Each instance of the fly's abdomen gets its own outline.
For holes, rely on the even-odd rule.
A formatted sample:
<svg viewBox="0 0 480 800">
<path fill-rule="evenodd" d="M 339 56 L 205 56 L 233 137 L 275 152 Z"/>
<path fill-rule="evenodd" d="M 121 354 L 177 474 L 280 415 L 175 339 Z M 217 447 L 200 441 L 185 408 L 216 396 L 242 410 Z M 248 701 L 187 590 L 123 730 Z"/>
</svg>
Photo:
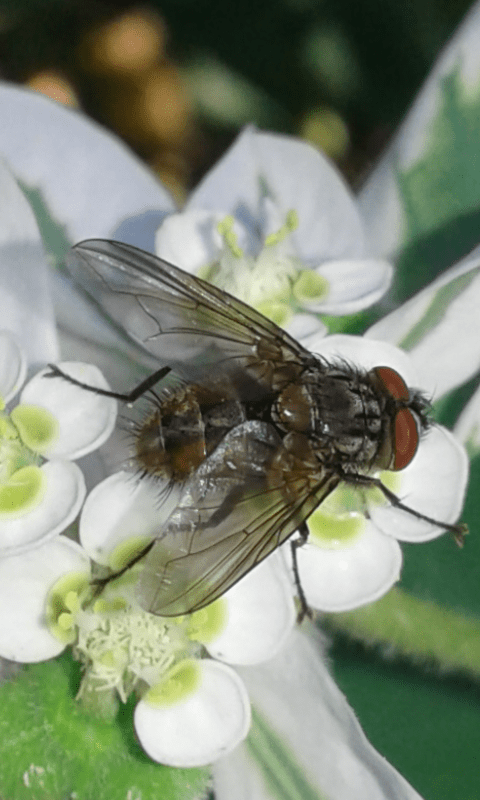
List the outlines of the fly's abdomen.
<svg viewBox="0 0 480 800">
<path fill-rule="evenodd" d="M 164 399 L 143 422 L 137 432 L 135 443 L 135 455 L 137 463 L 141 470 L 148 474 L 177 482 L 183 481 L 196 470 L 205 458 L 206 453 L 203 422 L 199 406 L 192 392 L 188 390 L 183 390 Z"/>
<path fill-rule="evenodd" d="M 207 457 L 221 441 L 228 431 L 245 420 L 245 416 L 241 403 L 218 392 L 193 385 L 161 397 L 153 412 L 143 422 L 136 434 L 135 447 L 135 456 L 137 464 L 144 473 L 176 482 L 182 482 L 193 474 Z"/>
</svg>

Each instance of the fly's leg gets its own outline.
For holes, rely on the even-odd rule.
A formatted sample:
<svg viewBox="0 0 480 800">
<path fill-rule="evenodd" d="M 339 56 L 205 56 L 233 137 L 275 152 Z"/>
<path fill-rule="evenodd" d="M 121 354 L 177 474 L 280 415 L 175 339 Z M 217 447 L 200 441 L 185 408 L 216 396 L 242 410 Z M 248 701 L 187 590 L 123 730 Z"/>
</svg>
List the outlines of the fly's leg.
<svg viewBox="0 0 480 800">
<path fill-rule="evenodd" d="M 63 372 L 60 368 L 55 365 L 49 364 L 50 373 L 46 373 L 45 377 L 50 378 L 61 378 L 81 388 L 96 394 L 113 398 L 128 403 L 133 403 L 150 389 L 171 371 L 171 368 L 167 366 L 159 369 L 142 381 L 128 393 L 120 393 L 96 387 L 83 383 Z"/>
<path fill-rule="evenodd" d="M 156 540 L 154 539 L 146 545 L 135 557 L 122 568 L 104 578 L 93 578 L 90 584 L 95 587 L 94 596 L 98 596 L 107 584 L 120 577 L 142 559 L 146 556 L 153 546 Z"/>
<path fill-rule="evenodd" d="M 301 584 L 298 566 L 297 550 L 307 542 L 309 535 L 309 529 L 304 521 L 298 528 L 299 537 L 290 541 L 294 579 L 300 605 L 300 609 L 296 619 L 299 624 L 307 617 L 312 618 L 313 613 L 307 602 L 303 588 Z"/>
<path fill-rule="evenodd" d="M 417 518 L 444 529 L 451 533 L 456 543 L 459 547 L 463 547 L 465 537 L 468 533 L 468 527 L 465 523 L 451 524 L 431 517 L 411 508 L 402 502 L 398 496 L 385 486 L 379 478 L 368 476 L 347 474 L 343 473 L 341 476 L 344 481 L 352 485 L 369 488 L 374 487 L 381 491 L 384 496 L 394 507 L 407 512 Z"/>
</svg>

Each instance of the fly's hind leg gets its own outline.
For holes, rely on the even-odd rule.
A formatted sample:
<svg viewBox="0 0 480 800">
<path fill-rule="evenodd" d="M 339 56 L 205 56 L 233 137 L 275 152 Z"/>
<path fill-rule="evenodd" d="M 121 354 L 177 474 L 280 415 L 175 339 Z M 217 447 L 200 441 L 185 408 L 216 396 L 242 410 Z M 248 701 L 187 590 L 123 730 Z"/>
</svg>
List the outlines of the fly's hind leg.
<svg viewBox="0 0 480 800">
<path fill-rule="evenodd" d="M 46 373 L 45 377 L 50 378 L 61 378 L 81 388 L 96 394 L 113 398 L 128 403 L 133 403 L 150 389 L 171 371 L 170 367 L 166 366 L 159 369 L 142 381 L 128 393 L 120 393 L 96 387 L 82 382 L 68 375 L 55 365 L 49 364 L 50 372 Z"/>
<path fill-rule="evenodd" d="M 374 487 L 381 491 L 384 496 L 394 507 L 404 511 L 419 519 L 423 520 L 435 526 L 446 530 L 451 533 L 456 543 L 459 547 L 463 546 L 465 537 L 468 533 L 468 526 L 464 523 L 452 524 L 433 518 L 411 508 L 400 500 L 398 496 L 385 486 L 379 478 L 369 476 L 361 475 L 342 474 L 342 479 L 351 485 L 369 488 Z"/>
<path fill-rule="evenodd" d="M 308 525 L 304 521 L 298 528 L 299 537 L 290 541 L 294 580 L 300 605 L 300 609 L 297 616 L 297 622 L 300 623 L 307 617 L 312 618 L 313 613 L 307 602 L 303 588 L 301 584 L 298 566 L 297 550 L 307 542 L 309 535 Z"/>
</svg>

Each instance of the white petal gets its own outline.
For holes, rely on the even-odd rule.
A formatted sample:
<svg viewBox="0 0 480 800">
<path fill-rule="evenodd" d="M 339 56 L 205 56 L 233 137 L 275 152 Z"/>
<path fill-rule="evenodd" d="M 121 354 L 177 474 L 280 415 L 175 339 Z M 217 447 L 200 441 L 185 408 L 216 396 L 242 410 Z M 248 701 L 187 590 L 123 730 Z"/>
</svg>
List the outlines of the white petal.
<svg viewBox="0 0 480 800">
<path fill-rule="evenodd" d="M 55 582 L 65 574 L 71 572 L 90 572 L 90 567 L 88 558 L 80 546 L 66 538 L 62 537 L 21 555 L 0 559 L 0 656 L 19 662 L 36 662 L 56 657 L 66 646 L 53 636 L 47 627 L 45 619 L 45 605 L 48 592 Z"/>
<path fill-rule="evenodd" d="M 289 321 L 285 328 L 288 333 L 296 339 L 301 340 L 303 345 L 309 348 L 309 341 L 315 337 L 315 340 L 326 335 L 328 331 L 327 327 L 322 323 L 320 319 L 312 314 L 303 314 L 295 314 Z"/>
<path fill-rule="evenodd" d="M 2 328 L 11 330 L 16 336 L 30 364 L 43 364 L 58 357 L 58 348 L 50 289 L 49 270 L 36 220 L 24 194 L 0 158 L 0 280 L 2 303 Z M 0 132 L 0 141 L 5 129 L 2 124 Z M 2 114 L 7 113 L 2 105 Z"/>
<path fill-rule="evenodd" d="M 57 418 L 59 425 L 59 433 L 57 439 L 44 454 L 49 457 L 77 459 L 101 446 L 110 436 L 115 426 L 117 411 L 117 402 L 113 398 L 102 396 L 76 386 L 61 378 L 44 378 L 47 368 L 35 376 L 25 387 L 21 396 L 21 402 L 47 408 Z M 107 382 L 98 368 L 92 365 L 75 362 L 62 362 L 57 366 L 72 377 L 88 385 L 109 390 Z"/>
<path fill-rule="evenodd" d="M 25 356 L 16 339 L 10 331 L 2 330 L 0 333 L 0 395 L 5 404 L 18 392 L 26 377 L 27 365 Z"/>
<path fill-rule="evenodd" d="M 338 358 L 344 359 L 367 370 L 380 366 L 386 366 L 391 367 L 398 371 L 408 386 L 418 386 L 418 377 L 409 355 L 395 346 L 388 343 L 360 336 L 354 336 L 342 334 L 335 334 L 309 342 L 309 348 L 314 352 L 329 359 Z"/>
<path fill-rule="evenodd" d="M 467 380 L 477 372 L 480 359 L 480 316 L 478 312 L 480 301 L 480 251 L 478 247 L 474 252 L 450 269 L 404 304 L 371 327 L 366 334 L 369 338 L 381 339 L 393 342 L 406 348 L 421 378 L 423 388 L 431 395 L 439 397 Z"/>
<path fill-rule="evenodd" d="M 82 510 L 79 532 L 81 543 L 92 559 L 107 566 L 111 553 L 118 545 L 133 537 L 150 537 L 159 533 L 162 525 L 172 511 L 178 500 L 177 494 L 173 491 L 166 495 L 161 493 L 166 491 L 167 486 L 146 478 L 140 479 L 131 473 L 125 472 L 118 472 L 98 484 L 89 494 Z"/>
<path fill-rule="evenodd" d="M 357 199 L 359 209 L 365 224 L 365 229 L 371 248 L 372 255 L 388 257 L 394 253 L 405 239 L 407 230 L 407 223 L 403 198 L 401 194 L 397 179 L 397 172 L 387 160 L 383 160 L 375 169 L 371 177 L 362 188 Z"/>
<path fill-rule="evenodd" d="M 318 304 L 318 309 L 326 314 L 335 315 L 343 315 L 356 313 L 376 303 L 389 288 L 393 275 L 393 267 L 387 261 L 371 259 L 357 259 L 353 260 L 344 260 L 330 261 L 323 264 L 317 269 L 318 273 L 327 279 L 330 288 L 327 296 L 323 302 Z M 314 308 L 313 304 L 308 306 Z"/>
<path fill-rule="evenodd" d="M 234 664 L 251 664 L 258 663 L 269 658 L 282 647 L 295 623 L 296 615 L 291 586 L 280 553 L 275 553 L 249 573 L 222 596 L 228 605 L 228 620 L 225 628 L 215 640 L 206 644 L 209 653 L 216 658 Z"/>
<path fill-rule="evenodd" d="M 179 267 L 192 273 L 196 273 L 199 268 L 212 262 L 217 256 L 222 243 L 216 227 L 219 221 L 224 218 L 226 214 L 215 214 L 211 212 L 198 209 L 193 209 L 188 212 L 173 214 L 166 218 L 159 228 L 155 238 L 155 251 L 158 256 Z"/>
<path fill-rule="evenodd" d="M 204 660 L 198 664 L 201 671 L 201 684 L 196 692 L 177 704 L 162 708 L 153 708 L 142 700 L 137 704 L 134 715 L 134 722 L 137 735 L 143 748 L 151 758 L 157 762 L 184 768 L 210 764 L 233 750 L 247 735 L 250 725 L 250 703 L 243 683 L 235 671 L 226 665 L 211 660 Z"/>
<path fill-rule="evenodd" d="M 41 469 L 45 477 L 45 494 L 41 502 L 31 511 L 23 516 L 13 519 L 0 519 L 0 555 L 12 555 L 23 552 L 58 535 L 77 517 L 86 494 L 86 489 L 83 474 L 77 465 L 68 461 L 54 460 L 44 463 Z"/>
<path fill-rule="evenodd" d="M 347 701 L 328 672 L 321 641 L 309 641 L 305 633 L 294 630 L 287 645 L 272 659 L 263 665 L 239 668 L 262 722 L 257 728 L 253 727 L 248 743 L 248 759 L 255 774 L 252 778 L 229 768 L 235 764 L 236 753 L 214 765 L 215 792 L 219 800 L 264 800 L 271 795 L 266 787 L 271 786 L 272 768 L 307 776 L 308 784 L 319 796 L 339 800 L 420 800 L 420 796 L 369 743 Z M 257 789 L 260 780 L 264 790 L 249 794 L 251 788 Z"/>
<path fill-rule="evenodd" d="M 465 450 L 454 436 L 446 429 L 440 426 L 435 426 L 430 430 L 422 441 L 412 462 L 400 474 L 402 483 L 396 493 L 407 506 L 439 521 L 438 527 L 416 517 L 408 512 L 397 509 L 387 504 L 383 506 L 369 505 L 369 514 L 372 521 L 383 532 L 403 541 L 420 542 L 436 538 L 443 533 L 442 522 L 455 523 L 458 519 L 462 508 L 468 476 L 468 460 Z"/>
<path fill-rule="evenodd" d="M 298 212 L 299 226 L 292 236 L 298 255 L 310 263 L 318 263 L 329 258 L 364 255 L 364 244 L 362 226 L 353 197 L 343 179 L 332 164 L 316 150 L 305 142 L 276 134 L 262 133 L 249 126 L 242 132 L 232 146 L 191 195 L 187 208 L 220 209 L 232 214 L 245 225 L 259 219 L 259 215 L 266 192 L 273 199 L 282 219 L 292 208 Z"/>
<path fill-rule="evenodd" d="M 175 207 L 169 195 L 154 176 L 131 151 L 113 135 L 77 111 L 69 110 L 39 94 L 3 84 L 0 90 L 0 102 L 3 122 L 0 131 L 0 148 L 15 175 L 27 186 L 36 190 L 57 222 L 65 226 L 66 235 L 72 243 L 92 236 L 118 238 L 147 248 L 153 245 L 153 234 L 165 213 L 173 211 Z"/>
<path fill-rule="evenodd" d="M 400 547 L 395 539 L 386 536 L 367 523 L 364 530 L 355 539 L 351 547 L 344 546 L 334 549 L 322 548 L 313 543 L 308 543 L 297 550 L 301 584 L 309 604 L 312 608 L 324 611 L 336 612 L 350 610 L 374 601 L 385 594 L 399 578 L 402 564 L 402 555 Z"/>
<path fill-rule="evenodd" d="M 476 390 L 458 418 L 454 428 L 454 432 L 457 439 L 463 443 L 470 449 L 480 450 L 480 389 Z"/>
</svg>

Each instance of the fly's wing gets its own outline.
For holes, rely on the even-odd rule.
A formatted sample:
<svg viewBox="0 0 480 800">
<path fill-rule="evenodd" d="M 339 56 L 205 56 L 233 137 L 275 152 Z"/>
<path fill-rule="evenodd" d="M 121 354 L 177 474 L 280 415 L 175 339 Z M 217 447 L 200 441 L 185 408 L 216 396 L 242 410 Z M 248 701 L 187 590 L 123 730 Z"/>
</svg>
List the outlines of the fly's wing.
<svg viewBox="0 0 480 800">
<path fill-rule="evenodd" d="M 275 324 L 238 299 L 154 256 L 129 245 L 108 240 L 88 240 L 74 246 L 65 258 L 68 270 L 115 323 L 162 364 L 168 365 L 187 381 L 201 383 L 207 375 L 219 370 L 235 384 L 242 384 L 241 378 L 248 376 L 251 380 L 238 395 L 254 400 L 256 387 L 264 392 L 267 385 L 271 388 L 274 370 L 288 362 L 293 370 L 291 377 L 295 377 L 295 366 L 298 374 L 306 359 L 311 360 L 311 354 Z"/>
<path fill-rule="evenodd" d="M 182 499 L 143 562 L 144 566 L 137 585 L 137 599 L 146 610 L 164 616 L 175 616 L 198 610 L 216 599 L 287 539 L 339 482 L 338 476 L 326 472 L 308 452 L 304 459 L 284 444 L 271 426 L 264 422 L 250 421 L 238 426 L 225 436 L 220 446 L 206 459 L 186 486 Z"/>
</svg>

